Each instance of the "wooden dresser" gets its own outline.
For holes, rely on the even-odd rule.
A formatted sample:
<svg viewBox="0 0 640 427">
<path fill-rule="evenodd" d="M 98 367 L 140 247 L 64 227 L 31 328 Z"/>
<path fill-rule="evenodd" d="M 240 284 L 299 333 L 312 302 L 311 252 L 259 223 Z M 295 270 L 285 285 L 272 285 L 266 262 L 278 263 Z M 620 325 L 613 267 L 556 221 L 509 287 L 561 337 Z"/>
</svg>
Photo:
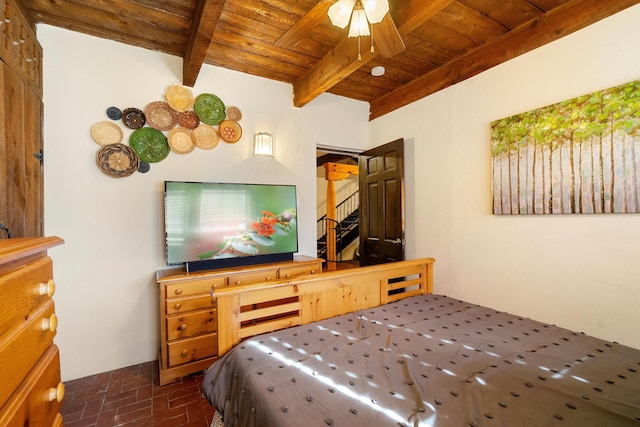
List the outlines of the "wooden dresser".
<svg viewBox="0 0 640 427">
<path fill-rule="evenodd" d="M 303 275 L 321 273 L 323 259 L 300 256 L 291 261 L 193 273 L 187 273 L 182 269 L 170 269 L 158 271 L 156 277 L 160 290 L 161 345 L 160 352 L 160 384 L 164 385 L 176 381 L 185 376 L 208 368 L 218 358 L 217 345 L 218 320 L 214 290 L 221 287 L 246 285 L 293 278 Z"/>
<path fill-rule="evenodd" d="M 47 255 L 47 250 L 64 242 L 56 237 L 42 238 L 19 238 L 0 240 L 0 426 L 62 426 L 62 418 L 59 412 L 65 388 L 61 381 L 58 347 L 53 342 L 58 322 L 54 310 L 53 296 L 55 289 L 53 278 L 52 260 Z"/>
</svg>

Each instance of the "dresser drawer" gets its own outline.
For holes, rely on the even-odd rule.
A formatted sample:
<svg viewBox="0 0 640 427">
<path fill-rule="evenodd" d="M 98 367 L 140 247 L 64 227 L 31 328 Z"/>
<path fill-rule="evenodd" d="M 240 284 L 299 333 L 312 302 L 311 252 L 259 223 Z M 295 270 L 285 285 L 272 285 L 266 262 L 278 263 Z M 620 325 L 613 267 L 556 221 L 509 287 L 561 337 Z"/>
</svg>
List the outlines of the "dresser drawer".
<svg viewBox="0 0 640 427">
<path fill-rule="evenodd" d="M 216 277 L 214 278 L 206 278 L 186 281 L 182 281 L 179 283 L 170 283 L 166 284 L 166 298 L 173 298 L 209 293 L 216 288 L 226 286 L 227 284 L 226 277 Z"/>
<path fill-rule="evenodd" d="M 50 258 L 45 257 L 24 266 L 0 277 L 0 341 L 8 331 L 21 323 L 39 306 L 54 295 L 55 287 L 52 278 L 52 262 Z"/>
<path fill-rule="evenodd" d="M 49 300 L 38 310 L 30 314 L 28 319 L 3 337 L 0 341 L 0 387 L 0 408 L 6 402 L 16 388 L 28 374 L 45 351 L 52 344 L 57 326 L 57 318 L 55 317 L 53 300 Z"/>
<path fill-rule="evenodd" d="M 0 425 L 4 427 L 43 426 L 54 426 L 57 419 L 61 426 L 59 411 L 64 394 L 64 386 L 61 382 L 58 347 L 53 344 L 25 380 L 17 389 L 9 401 L 2 409 L 0 413 Z"/>
<path fill-rule="evenodd" d="M 209 295 L 202 295 L 176 299 L 170 299 L 166 300 L 166 314 L 173 314 L 186 312 L 198 309 L 211 309 L 216 307 L 216 298 Z"/>
<path fill-rule="evenodd" d="M 312 274 L 316 274 L 321 272 L 321 268 L 317 265 L 305 265 L 301 266 L 287 267 L 280 268 L 278 274 L 280 279 L 291 279 L 303 275 Z"/>
<path fill-rule="evenodd" d="M 245 273 L 236 273 L 228 275 L 228 280 L 229 286 L 239 286 L 252 284 L 256 283 L 260 283 L 277 280 L 278 276 L 278 272 L 277 268 L 273 268 L 275 269 L 261 270 L 257 272 Z"/>
<path fill-rule="evenodd" d="M 193 338 L 189 338 L 181 340 L 168 344 L 168 365 L 171 367 L 217 355 L 217 334 L 215 333 Z"/>
<path fill-rule="evenodd" d="M 217 328 L 217 322 L 216 309 L 206 311 L 199 311 L 181 315 L 167 317 L 167 340 L 172 340 L 210 333 L 216 332 Z"/>
</svg>

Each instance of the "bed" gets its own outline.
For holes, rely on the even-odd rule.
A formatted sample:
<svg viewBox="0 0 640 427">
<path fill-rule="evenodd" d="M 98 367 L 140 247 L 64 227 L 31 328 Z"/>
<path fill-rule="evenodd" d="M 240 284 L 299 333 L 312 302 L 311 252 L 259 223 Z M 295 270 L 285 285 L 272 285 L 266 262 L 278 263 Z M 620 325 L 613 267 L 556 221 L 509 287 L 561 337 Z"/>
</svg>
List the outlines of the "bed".
<svg viewBox="0 0 640 427">
<path fill-rule="evenodd" d="M 218 295 L 219 319 L 229 319 L 219 333 L 219 348 L 224 355 L 206 371 L 201 389 L 221 414 L 226 427 L 237 426 L 283 427 L 292 426 L 640 426 L 640 350 L 540 322 L 432 293 L 433 259 L 421 259 L 320 275 L 249 289 L 230 289 Z"/>
</svg>

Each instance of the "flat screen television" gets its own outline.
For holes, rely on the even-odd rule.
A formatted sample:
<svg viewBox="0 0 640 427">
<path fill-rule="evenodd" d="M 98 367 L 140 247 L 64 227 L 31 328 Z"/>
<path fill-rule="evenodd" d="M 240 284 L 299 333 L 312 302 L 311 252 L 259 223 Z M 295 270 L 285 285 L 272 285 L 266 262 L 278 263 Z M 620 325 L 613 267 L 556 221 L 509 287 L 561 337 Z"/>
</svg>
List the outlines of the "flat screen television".
<svg viewBox="0 0 640 427">
<path fill-rule="evenodd" d="M 187 272 L 290 260 L 298 249 L 296 190 L 295 185 L 281 185 L 164 181 L 164 215 L 166 258 L 168 265 L 185 264 Z"/>
</svg>

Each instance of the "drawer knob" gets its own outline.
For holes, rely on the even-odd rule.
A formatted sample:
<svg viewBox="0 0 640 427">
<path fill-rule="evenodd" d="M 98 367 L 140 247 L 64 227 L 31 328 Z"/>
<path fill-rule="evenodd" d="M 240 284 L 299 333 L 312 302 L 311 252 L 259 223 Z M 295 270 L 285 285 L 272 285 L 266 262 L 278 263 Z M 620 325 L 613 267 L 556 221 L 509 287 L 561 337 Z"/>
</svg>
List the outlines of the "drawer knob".
<svg viewBox="0 0 640 427">
<path fill-rule="evenodd" d="M 311 274 L 316 274 L 317 270 L 316 272 L 316 269 L 312 269 L 311 272 Z"/>
<path fill-rule="evenodd" d="M 64 385 L 61 381 L 56 388 L 53 387 L 49 389 L 48 394 L 48 401 L 51 402 L 55 401 L 60 402 L 63 400 L 65 393 L 65 389 Z"/>
<path fill-rule="evenodd" d="M 55 292 L 55 283 L 52 278 L 46 283 L 40 283 L 39 288 L 39 294 L 42 296 L 46 295 L 52 298 Z"/>
<path fill-rule="evenodd" d="M 183 350 L 182 350 L 181 354 L 180 354 L 182 358 L 186 357 L 188 355 L 188 351 L 189 350 L 185 349 Z"/>
<path fill-rule="evenodd" d="M 54 332 L 57 330 L 58 320 L 56 315 L 52 314 L 49 318 L 44 318 L 42 319 L 42 323 L 41 325 L 42 331 L 49 331 Z"/>
<path fill-rule="evenodd" d="M 291 274 L 290 273 L 286 273 L 285 277 L 288 278 L 292 277 L 291 276 Z"/>
<path fill-rule="evenodd" d="M 175 295 L 181 295 L 183 291 L 181 288 L 178 288 L 174 291 Z"/>
<path fill-rule="evenodd" d="M 187 329 L 187 325 L 188 324 L 184 323 L 179 327 L 179 330 L 183 331 Z"/>
<path fill-rule="evenodd" d="M 266 276 L 265 280 L 268 281 L 272 280 L 271 279 L 271 276 Z"/>
<path fill-rule="evenodd" d="M 236 286 L 241 284 L 241 281 L 239 280 L 238 279 L 235 283 Z"/>
<path fill-rule="evenodd" d="M 182 308 L 182 304 L 180 303 L 176 303 L 174 306 L 175 309 L 178 310 Z"/>
</svg>

